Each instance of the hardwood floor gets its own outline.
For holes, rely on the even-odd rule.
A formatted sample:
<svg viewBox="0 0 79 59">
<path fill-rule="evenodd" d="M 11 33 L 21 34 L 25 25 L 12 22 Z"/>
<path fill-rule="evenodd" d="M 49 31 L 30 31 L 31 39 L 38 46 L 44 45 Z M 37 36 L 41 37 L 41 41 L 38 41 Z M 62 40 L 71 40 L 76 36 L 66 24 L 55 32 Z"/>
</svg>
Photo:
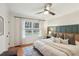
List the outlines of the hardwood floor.
<svg viewBox="0 0 79 59">
<path fill-rule="evenodd" d="M 17 50 L 17 56 L 23 56 L 24 52 L 23 53 L 23 48 L 26 47 L 33 45 L 31 44 L 27 44 L 25 45 L 17 46 L 9 48 L 8 51 L 12 51 L 14 53 L 15 51 L 15 54 Z"/>
</svg>

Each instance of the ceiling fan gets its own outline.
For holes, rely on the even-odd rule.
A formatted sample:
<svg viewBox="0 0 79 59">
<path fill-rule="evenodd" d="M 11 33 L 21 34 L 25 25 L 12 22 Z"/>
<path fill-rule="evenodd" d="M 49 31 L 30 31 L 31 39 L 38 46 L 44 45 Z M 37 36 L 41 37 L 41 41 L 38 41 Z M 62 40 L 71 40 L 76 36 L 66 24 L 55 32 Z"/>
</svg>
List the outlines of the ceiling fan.
<svg viewBox="0 0 79 59">
<path fill-rule="evenodd" d="M 48 14 L 48 13 L 52 15 L 55 15 L 55 13 L 51 11 L 50 10 L 51 6 L 52 8 L 52 3 L 46 3 L 44 7 L 43 11 L 35 13 L 38 14 L 44 13 Z"/>
</svg>

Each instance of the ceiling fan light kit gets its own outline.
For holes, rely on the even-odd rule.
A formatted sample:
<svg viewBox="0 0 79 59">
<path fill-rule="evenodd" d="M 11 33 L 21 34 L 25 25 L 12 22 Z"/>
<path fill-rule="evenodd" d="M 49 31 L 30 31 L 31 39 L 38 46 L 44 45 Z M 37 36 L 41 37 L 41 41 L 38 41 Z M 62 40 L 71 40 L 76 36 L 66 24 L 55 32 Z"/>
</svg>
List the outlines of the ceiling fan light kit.
<svg viewBox="0 0 79 59">
<path fill-rule="evenodd" d="M 54 12 L 50 11 L 51 6 L 52 8 L 52 3 L 46 3 L 44 7 L 43 11 L 36 13 L 37 14 L 41 14 L 42 13 L 47 14 L 56 15 Z"/>
<path fill-rule="evenodd" d="M 46 7 L 47 10 L 50 10 L 50 7 Z"/>
<path fill-rule="evenodd" d="M 49 13 L 50 12 L 46 11 L 44 13 L 45 15 Z"/>
</svg>

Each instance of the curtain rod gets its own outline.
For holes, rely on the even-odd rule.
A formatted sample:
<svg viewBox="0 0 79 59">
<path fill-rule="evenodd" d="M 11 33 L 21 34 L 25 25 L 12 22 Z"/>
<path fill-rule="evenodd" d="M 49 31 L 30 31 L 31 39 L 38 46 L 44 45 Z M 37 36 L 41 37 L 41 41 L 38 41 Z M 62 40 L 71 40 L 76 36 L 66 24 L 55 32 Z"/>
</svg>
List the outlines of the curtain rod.
<svg viewBox="0 0 79 59">
<path fill-rule="evenodd" d="M 37 19 L 29 18 L 17 16 L 13 16 L 16 18 L 28 19 L 35 20 L 44 21 L 46 20 Z"/>
</svg>

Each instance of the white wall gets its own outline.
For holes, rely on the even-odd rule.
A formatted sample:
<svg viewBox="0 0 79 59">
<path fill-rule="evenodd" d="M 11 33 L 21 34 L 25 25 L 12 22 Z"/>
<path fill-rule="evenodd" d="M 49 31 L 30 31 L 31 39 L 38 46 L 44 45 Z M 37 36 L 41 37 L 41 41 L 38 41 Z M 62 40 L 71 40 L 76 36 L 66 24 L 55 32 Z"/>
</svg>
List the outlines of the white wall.
<svg viewBox="0 0 79 59">
<path fill-rule="evenodd" d="M 8 10 L 6 6 L 6 4 L 0 4 L 0 17 L 1 15 L 4 19 L 4 35 L 0 36 L 0 55 L 4 50 L 5 52 L 8 48 L 8 36 L 7 38 L 8 32 Z"/>
<path fill-rule="evenodd" d="M 47 36 L 47 25 L 48 25 L 47 21 L 42 21 L 40 22 L 41 30 L 41 35 L 43 36 Z"/>
<path fill-rule="evenodd" d="M 79 24 L 79 11 L 76 11 L 70 14 L 64 15 L 60 17 L 56 18 L 53 19 L 48 21 L 48 26 L 54 26 L 65 25 L 78 24 Z"/>
<path fill-rule="evenodd" d="M 13 47 L 15 43 L 14 44 L 15 40 L 14 41 L 15 38 L 15 34 L 16 26 L 15 28 L 16 25 L 14 16 L 12 15 L 10 11 L 9 12 L 9 33 L 10 31 L 9 39 L 10 47 Z"/>
</svg>

